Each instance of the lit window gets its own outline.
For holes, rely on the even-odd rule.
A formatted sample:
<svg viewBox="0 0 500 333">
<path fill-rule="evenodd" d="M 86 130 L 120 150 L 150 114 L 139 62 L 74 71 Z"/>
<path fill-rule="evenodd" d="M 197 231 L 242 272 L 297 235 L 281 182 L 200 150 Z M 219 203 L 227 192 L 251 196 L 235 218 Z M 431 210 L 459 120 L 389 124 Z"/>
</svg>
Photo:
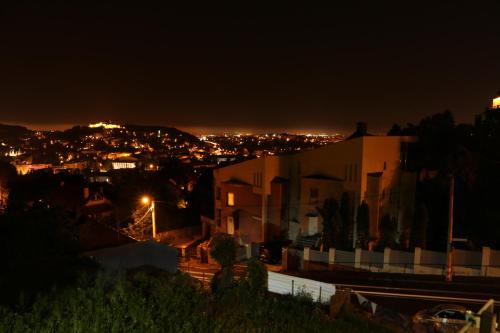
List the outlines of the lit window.
<svg viewBox="0 0 500 333">
<path fill-rule="evenodd" d="M 235 202 L 235 198 L 234 193 L 230 192 L 228 192 L 227 195 L 227 206 L 231 206 L 231 207 L 235 205 L 234 202 Z"/>
</svg>

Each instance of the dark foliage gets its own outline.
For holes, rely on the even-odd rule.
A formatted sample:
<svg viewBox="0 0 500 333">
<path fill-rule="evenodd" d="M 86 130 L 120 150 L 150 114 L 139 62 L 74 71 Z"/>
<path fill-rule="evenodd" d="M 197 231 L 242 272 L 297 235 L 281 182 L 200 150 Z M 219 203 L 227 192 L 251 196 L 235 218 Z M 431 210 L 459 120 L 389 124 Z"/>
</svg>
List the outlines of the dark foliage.
<svg viewBox="0 0 500 333">
<path fill-rule="evenodd" d="M 27 211 L 5 214 L 0 216 L 0 259 L 2 263 L 0 273 L 0 302 L 11 305 L 16 303 L 21 307 L 29 303 L 41 291 L 72 281 L 81 262 L 78 258 L 77 251 L 77 235 L 71 227 L 69 220 L 62 211 L 47 207 L 43 204 L 36 205 Z"/>
</svg>

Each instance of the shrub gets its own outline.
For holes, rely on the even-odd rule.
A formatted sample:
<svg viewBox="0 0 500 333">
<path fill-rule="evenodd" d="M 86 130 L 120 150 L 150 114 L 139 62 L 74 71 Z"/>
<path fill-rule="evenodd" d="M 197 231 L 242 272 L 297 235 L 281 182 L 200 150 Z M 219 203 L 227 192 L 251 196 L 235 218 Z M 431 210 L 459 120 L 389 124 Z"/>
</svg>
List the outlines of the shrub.
<svg viewBox="0 0 500 333">
<path fill-rule="evenodd" d="M 251 290 L 256 293 L 266 293 L 267 289 L 268 276 L 266 267 L 259 261 L 255 259 L 251 259 L 248 263 L 246 272 L 245 281 Z"/>
<path fill-rule="evenodd" d="M 24 333 L 37 332 L 175 332 L 331 332 L 390 332 L 385 328 L 354 316 L 341 315 L 334 321 L 330 320 L 325 313 L 312 302 L 302 301 L 292 296 L 272 297 L 254 293 L 246 284 L 241 284 L 218 297 L 212 297 L 190 283 L 185 276 L 161 274 L 154 276 L 138 272 L 127 276 L 102 274 L 94 278 L 82 278 L 76 286 L 52 292 L 39 297 L 29 309 L 22 312 L 0 307 L 0 332 Z"/>
<path fill-rule="evenodd" d="M 232 267 L 236 260 L 236 256 L 237 246 L 236 242 L 232 236 L 227 234 L 218 234 L 213 238 L 210 250 L 210 254 L 223 268 Z"/>
</svg>

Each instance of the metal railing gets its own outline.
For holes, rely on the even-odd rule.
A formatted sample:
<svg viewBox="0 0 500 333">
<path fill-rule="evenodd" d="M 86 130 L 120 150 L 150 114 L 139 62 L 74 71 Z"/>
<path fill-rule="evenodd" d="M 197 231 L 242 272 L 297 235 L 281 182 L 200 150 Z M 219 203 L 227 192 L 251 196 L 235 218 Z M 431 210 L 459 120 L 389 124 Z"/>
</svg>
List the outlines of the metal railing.
<svg viewBox="0 0 500 333">
<path fill-rule="evenodd" d="M 468 313 L 466 318 L 468 322 L 458 333 L 465 333 L 469 331 L 474 328 L 478 328 L 480 333 L 487 332 L 489 333 L 496 332 L 497 328 L 497 319 L 494 313 L 494 305 L 495 301 L 491 298 L 476 314 Z"/>
</svg>

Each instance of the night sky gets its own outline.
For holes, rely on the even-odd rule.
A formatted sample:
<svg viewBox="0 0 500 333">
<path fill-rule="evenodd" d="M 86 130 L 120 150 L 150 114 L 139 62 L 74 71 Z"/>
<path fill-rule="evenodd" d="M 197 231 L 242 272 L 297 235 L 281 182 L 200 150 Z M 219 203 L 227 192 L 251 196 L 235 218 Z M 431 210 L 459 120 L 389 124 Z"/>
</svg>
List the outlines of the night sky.
<svg viewBox="0 0 500 333">
<path fill-rule="evenodd" d="M 316 7 L 306 0 L 301 7 L 288 4 L 263 6 L 247 1 L 248 6 L 232 5 L 217 6 L 207 0 L 203 7 L 194 2 L 171 5 L 169 1 L 154 3 L 144 2 L 40 1 L 3 0 L 0 9 L 0 122 L 50 127 L 62 124 L 81 124 L 104 119 L 121 122 L 178 126 L 195 132 L 225 129 L 256 129 L 305 130 L 350 132 L 358 120 L 366 121 L 372 132 L 384 132 L 394 123 L 418 122 L 424 116 L 450 109 L 460 122 L 472 122 L 475 114 L 481 112 L 500 87 L 500 1 L 331 1 L 331 7 Z"/>
</svg>

